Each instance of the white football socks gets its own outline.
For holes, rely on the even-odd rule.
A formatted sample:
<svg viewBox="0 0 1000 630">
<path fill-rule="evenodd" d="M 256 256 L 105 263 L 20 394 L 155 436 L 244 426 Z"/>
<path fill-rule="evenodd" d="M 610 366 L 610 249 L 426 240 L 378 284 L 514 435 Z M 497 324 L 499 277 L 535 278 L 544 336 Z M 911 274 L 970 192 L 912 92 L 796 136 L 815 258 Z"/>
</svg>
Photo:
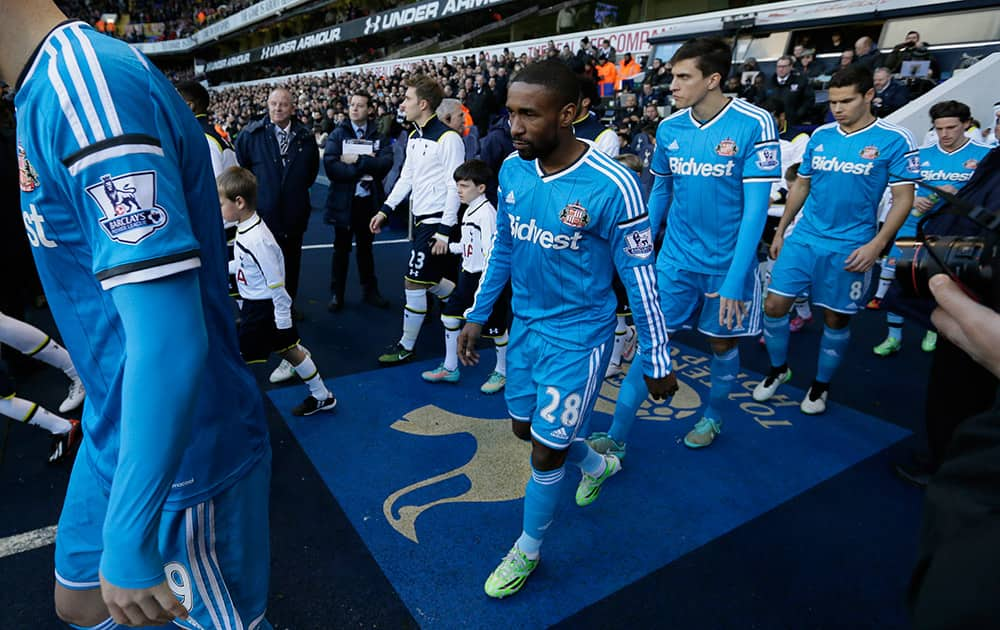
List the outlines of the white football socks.
<svg viewBox="0 0 1000 630">
<path fill-rule="evenodd" d="M 17 421 L 40 427 L 54 434 L 64 434 L 73 427 L 69 421 L 54 414 L 36 403 L 12 396 L 7 398 L 0 399 L 0 414 L 4 415 Z"/>
</svg>

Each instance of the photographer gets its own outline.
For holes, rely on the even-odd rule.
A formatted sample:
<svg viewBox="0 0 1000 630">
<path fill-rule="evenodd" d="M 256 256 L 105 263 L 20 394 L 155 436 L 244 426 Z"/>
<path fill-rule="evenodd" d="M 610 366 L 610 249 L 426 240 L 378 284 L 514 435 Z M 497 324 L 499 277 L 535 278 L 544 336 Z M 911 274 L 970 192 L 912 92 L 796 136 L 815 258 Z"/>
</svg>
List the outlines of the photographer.
<svg viewBox="0 0 1000 630">
<path fill-rule="evenodd" d="M 915 628 L 919 630 L 945 628 L 994 628 L 1000 615 L 1000 574 L 995 570 L 1000 561 L 1000 432 L 1000 409 L 994 407 L 991 411 L 966 419 L 956 430 L 943 463 L 927 489 L 917 561 L 910 584 L 909 603 Z M 941 334 L 969 359 L 992 375 L 994 387 L 982 393 L 995 393 L 996 380 L 1000 375 L 1000 316 L 996 311 L 975 302 L 953 281 L 944 274 L 933 276 L 928 284 L 938 305 L 931 317 Z"/>
<path fill-rule="evenodd" d="M 993 408 L 998 381 L 996 375 L 976 362 L 953 339 L 939 338 L 930 371 L 925 418 L 929 456 L 928 460 L 895 467 L 897 473 L 906 480 L 919 485 L 926 485 L 929 478 L 941 465 L 956 429 L 968 418 Z M 928 235 L 989 236 L 988 231 L 966 216 L 968 206 L 979 206 L 991 209 L 1000 208 L 1000 150 L 992 149 L 979 163 L 969 182 L 955 196 L 956 202 L 946 204 L 925 222 L 924 232 Z M 899 283 L 907 274 L 897 274 L 897 281 L 887 295 L 888 308 L 930 328 L 931 312 L 935 305 L 931 300 L 905 297 Z M 983 296 L 985 304 L 1000 305 L 1000 295 Z M 896 268 L 904 266 L 901 258 Z"/>
</svg>

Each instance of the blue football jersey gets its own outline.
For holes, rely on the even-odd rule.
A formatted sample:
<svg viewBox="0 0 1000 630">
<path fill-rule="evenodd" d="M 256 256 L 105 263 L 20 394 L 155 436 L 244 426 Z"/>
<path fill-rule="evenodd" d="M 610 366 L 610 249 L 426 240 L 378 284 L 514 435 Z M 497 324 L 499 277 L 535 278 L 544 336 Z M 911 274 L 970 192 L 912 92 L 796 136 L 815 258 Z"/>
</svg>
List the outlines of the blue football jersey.
<svg viewBox="0 0 1000 630">
<path fill-rule="evenodd" d="M 141 392 L 123 392 L 126 335 L 110 291 L 121 284 L 149 281 L 192 269 L 199 275 L 210 362 L 196 377 L 200 384 L 192 435 L 164 507 L 176 511 L 214 496 L 233 483 L 266 452 L 267 432 L 259 391 L 240 357 L 228 298 L 225 243 L 212 165 L 202 129 L 170 82 L 139 53 L 125 43 L 98 33 L 83 22 L 67 22 L 55 28 L 39 47 L 21 76 L 15 101 L 18 116 L 17 143 L 23 218 L 51 311 L 88 394 L 82 420 L 90 468 L 107 492 L 118 462 L 123 396 L 142 396 Z"/>
<path fill-rule="evenodd" d="M 657 295 L 651 229 L 636 175 L 591 144 L 576 163 L 558 172 L 544 175 L 536 160 L 522 160 L 515 152 L 504 161 L 499 174 L 497 226 L 494 242 L 475 301 L 465 316 L 471 322 L 484 323 L 508 278 L 512 281 L 512 312 L 528 328 L 556 346 L 574 350 L 588 350 L 606 343 L 614 334 L 616 300 L 611 285 L 613 273 L 616 268 L 626 288 L 642 347 L 651 349 L 642 370 L 649 376 L 662 377 L 669 372 L 668 338 Z"/>
<path fill-rule="evenodd" d="M 726 274 L 732 262 L 744 210 L 743 182 L 773 182 L 779 180 L 781 162 L 777 126 L 769 112 L 739 99 L 732 99 L 711 121 L 696 121 L 690 108 L 680 110 L 660 123 L 656 136 L 656 145 L 650 169 L 656 176 L 669 178 L 672 194 L 661 256 L 681 269 L 711 274 Z"/>
<path fill-rule="evenodd" d="M 949 185 L 960 190 L 971 178 L 979 163 L 990 150 L 990 148 L 973 140 L 967 140 L 963 146 L 950 154 L 936 144 L 919 148 L 920 176 L 923 182 L 938 187 Z M 916 197 L 928 197 L 935 193 L 930 189 L 918 185 Z M 929 212 L 937 211 L 946 201 L 940 198 Z M 920 218 L 921 214 L 915 208 L 910 215 Z"/>
<path fill-rule="evenodd" d="M 810 191 L 802 209 L 802 216 L 790 238 L 807 239 L 810 244 L 827 250 L 849 252 L 869 242 L 876 235 L 878 206 L 886 186 L 911 185 L 920 179 L 918 152 L 910 131 L 878 118 L 865 128 L 846 134 L 836 122 L 819 127 L 810 138 L 797 174 L 810 180 Z"/>
</svg>

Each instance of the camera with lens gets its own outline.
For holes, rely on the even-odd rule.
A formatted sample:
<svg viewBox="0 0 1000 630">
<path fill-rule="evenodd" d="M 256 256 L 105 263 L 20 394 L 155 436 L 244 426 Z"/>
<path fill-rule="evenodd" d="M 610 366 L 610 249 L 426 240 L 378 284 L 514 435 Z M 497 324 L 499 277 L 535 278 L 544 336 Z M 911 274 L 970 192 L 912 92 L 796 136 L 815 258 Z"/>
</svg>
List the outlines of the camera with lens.
<svg viewBox="0 0 1000 630">
<path fill-rule="evenodd" d="M 923 227 L 927 219 L 941 213 L 928 213 L 919 221 L 917 237 L 897 239 L 896 245 L 901 251 L 896 263 L 895 278 L 904 296 L 911 298 L 933 298 L 928 285 L 930 278 L 940 273 L 947 274 L 969 294 L 983 304 L 1000 311 L 1000 230 L 1000 209 L 991 211 L 956 198 L 947 192 L 921 182 L 919 185 L 933 189 L 935 194 L 944 198 L 952 207 L 949 213 L 965 216 L 982 228 L 982 232 L 976 236 L 924 235 Z"/>
</svg>

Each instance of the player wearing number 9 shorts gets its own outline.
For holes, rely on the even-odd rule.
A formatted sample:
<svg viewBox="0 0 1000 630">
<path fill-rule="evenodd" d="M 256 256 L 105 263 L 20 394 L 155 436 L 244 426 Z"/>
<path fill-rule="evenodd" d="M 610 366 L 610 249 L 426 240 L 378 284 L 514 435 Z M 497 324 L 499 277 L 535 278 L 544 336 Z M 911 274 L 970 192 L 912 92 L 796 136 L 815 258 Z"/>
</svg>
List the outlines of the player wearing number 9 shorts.
<svg viewBox="0 0 1000 630">
<path fill-rule="evenodd" d="M 789 336 L 788 313 L 796 296 L 808 291 L 814 304 L 826 309 L 816 376 L 800 407 L 805 414 L 824 413 L 830 381 L 850 342 L 849 318 L 860 309 L 868 297 L 875 260 L 893 239 L 912 207 L 915 181 L 920 180 L 918 151 L 909 131 L 874 117 L 869 108 L 874 95 L 872 73 L 864 67 L 851 66 L 835 73 L 829 86 L 829 105 L 836 122 L 817 128 L 808 143 L 771 248 L 771 256 L 776 258 L 765 306 L 764 333 L 772 372 L 754 388 L 753 397 L 759 401 L 768 400 L 791 375 L 786 362 Z M 887 183 L 892 193 L 892 207 L 881 230 L 876 231 L 878 205 Z M 803 215 L 785 242 L 785 230 L 801 208 Z"/>
<path fill-rule="evenodd" d="M 227 290 L 226 251 L 215 180 L 202 129 L 172 85 L 141 53 L 79 21 L 67 21 L 52 2 L 0 0 L 1 26 L 0 76 L 17 84 L 17 137 L 22 205 L 36 263 L 52 313 L 89 396 L 81 419 L 84 437 L 70 479 L 55 541 L 55 611 L 72 628 L 109 630 L 120 626 L 158 626 L 172 621 L 184 628 L 271 628 L 265 618 L 269 571 L 268 501 L 271 454 L 260 392 L 240 357 Z"/>
<path fill-rule="evenodd" d="M 668 337 L 658 299 L 650 224 L 636 177 L 621 164 L 573 136 L 572 126 L 580 90 L 576 76 L 560 61 L 543 61 L 528 66 L 512 78 L 507 103 L 515 153 L 505 159 L 499 174 L 497 232 L 473 306 L 465 313 L 467 322 L 459 338 L 459 358 L 467 364 L 476 362 L 475 339 L 510 279 L 514 319 L 510 335 L 506 400 L 516 436 L 532 442 L 532 475 L 525 489 L 523 534 L 484 585 L 487 596 L 501 598 L 517 593 L 538 563 L 540 546 L 555 514 L 566 461 L 580 468 L 583 474 L 575 499 L 580 507 L 594 502 L 603 482 L 621 468 L 616 456 L 598 454 L 582 440 L 607 366 L 614 335 L 616 298 L 611 288 L 613 270 L 617 270 L 627 290 L 642 346 L 650 350 L 633 369 L 643 371 L 651 395 L 660 399 L 676 391 L 676 379 L 670 372 Z"/>
</svg>

